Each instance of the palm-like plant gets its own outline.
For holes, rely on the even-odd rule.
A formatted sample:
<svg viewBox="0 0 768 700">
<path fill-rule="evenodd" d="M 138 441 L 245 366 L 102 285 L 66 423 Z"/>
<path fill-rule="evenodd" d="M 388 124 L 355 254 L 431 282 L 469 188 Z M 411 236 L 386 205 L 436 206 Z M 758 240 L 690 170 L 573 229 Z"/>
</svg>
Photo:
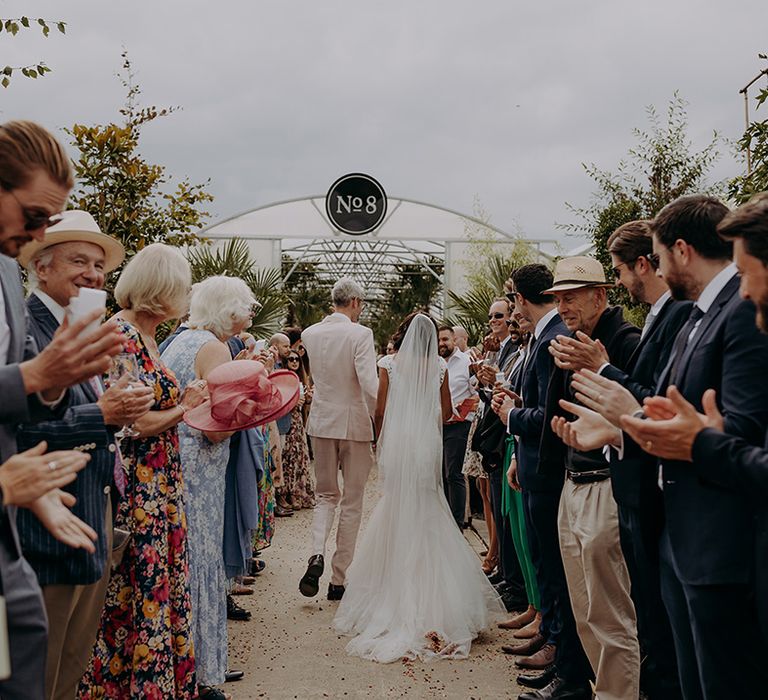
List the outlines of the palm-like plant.
<svg viewBox="0 0 768 700">
<path fill-rule="evenodd" d="M 190 249 L 187 254 L 192 270 L 193 282 L 198 282 L 214 275 L 227 275 L 241 278 L 250 288 L 254 296 L 261 305 L 255 312 L 249 332 L 258 337 L 266 337 L 279 330 L 286 311 L 287 297 L 282 288 L 280 270 L 275 268 L 258 268 L 250 256 L 247 244 L 243 239 L 233 238 L 220 248 L 214 249 L 207 245 Z"/>
<path fill-rule="evenodd" d="M 510 255 L 504 255 L 497 253 L 491 254 L 487 260 L 484 277 L 474 280 L 469 290 L 463 294 L 458 294 L 449 290 L 450 310 L 445 319 L 449 325 L 462 325 L 467 331 L 472 342 L 477 342 L 486 334 L 488 326 L 487 317 L 489 308 L 495 298 L 505 293 L 504 286 L 512 271 L 517 267 L 535 261 L 534 250 L 521 248 Z"/>
</svg>

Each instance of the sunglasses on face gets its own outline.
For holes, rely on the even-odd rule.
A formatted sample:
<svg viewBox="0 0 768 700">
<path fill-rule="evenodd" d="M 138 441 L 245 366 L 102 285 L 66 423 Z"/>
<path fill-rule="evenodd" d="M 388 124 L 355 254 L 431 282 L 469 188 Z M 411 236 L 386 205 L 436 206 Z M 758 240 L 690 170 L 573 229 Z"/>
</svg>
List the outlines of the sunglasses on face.
<svg viewBox="0 0 768 700">
<path fill-rule="evenodd" d="M 488 315 L 488 320 L 500 320 L 504 318 L 506 314 L 499 312 L 496 313 Z"/>
<path fill-rule="evenodd" d="M 293 356 L 294 357 L 289 357 L 287 361 L 290 363 L 294 362 L 297 363 L 301 360 L 297 357 Z"/>
<path fill-rule="evenodd" d="M 50 215 L 40 212 L 31 212 L 19 201 L 17 197 L 10 188 L 5 190 L 15 199 L 21 210 L 25 220 L 24 231 L 36 231 L 40 229 L 50 227 L 62 220 L 62 216 L 59 214 Z"/>
</svg>

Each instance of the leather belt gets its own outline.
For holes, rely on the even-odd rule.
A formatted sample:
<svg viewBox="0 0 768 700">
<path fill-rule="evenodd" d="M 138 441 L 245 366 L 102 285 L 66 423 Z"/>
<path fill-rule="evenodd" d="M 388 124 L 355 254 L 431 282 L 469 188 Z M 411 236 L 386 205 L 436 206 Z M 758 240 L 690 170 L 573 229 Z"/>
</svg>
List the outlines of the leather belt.
<svg viewBox="0 0 768 700">
<path fill-rule="evenodd" d="M 568 479 L 577 484 L 582 484 L 598 482 L 602 481 L 610 477 L 610 469 L 606 468 L 607 469 L 602 469 L 586 471 L 577 471 L 566 469 L 566 475 Z"/>
</svg>

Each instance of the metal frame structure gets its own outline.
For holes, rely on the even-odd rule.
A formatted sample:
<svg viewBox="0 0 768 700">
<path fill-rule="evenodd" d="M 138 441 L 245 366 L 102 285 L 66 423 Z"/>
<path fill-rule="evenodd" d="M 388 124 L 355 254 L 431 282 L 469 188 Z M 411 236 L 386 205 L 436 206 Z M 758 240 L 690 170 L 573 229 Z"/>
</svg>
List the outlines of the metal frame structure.
<svg viewBox="0 0 768 700">
<path fill-rule="evenodd" d="M 302 263 L 315 263 L 321 276 L 336 279 L 343 276 L 350 276 L 360 281 L 373 299 L 380 298 L 393 284 L 392 275 L 399 264 L 417 265 L 441 282 L 443 294 L 437 305 L 439 311 L 444 307 L 445 290 L 460 287 L 458 268 L 462 261 L 463 248 L 472 241 L 471 231 L 483 232 L 502 244 L 516 244 L 520 238 L 475 217 L 436 205 L 406 198 L 390 197 L 387 215 L 381 225 L 374 231 L 366 235 L 354 236 L 338 231 L 326 216 L 323 194 L 281 201 L 255 208 L 211 225 L 201 231 L 200 235 L 215 241 L 224 241 L 236 237 L 247 241 L 257 264 L 264 266 L 282 266 L 284 253 L 293 259 L 293 264 L 282 279 L 286 283 Z M 556 242 L 551 239 L 526 240 L 537 249 L 544 259 L 554 256 L 544 248 L 555 248 Z M 438 260 L 443 268 L 443 274 L 433 266 L 432 260 Z M 267 247 L 258 242 L 272 242 Z"/>
</svg>

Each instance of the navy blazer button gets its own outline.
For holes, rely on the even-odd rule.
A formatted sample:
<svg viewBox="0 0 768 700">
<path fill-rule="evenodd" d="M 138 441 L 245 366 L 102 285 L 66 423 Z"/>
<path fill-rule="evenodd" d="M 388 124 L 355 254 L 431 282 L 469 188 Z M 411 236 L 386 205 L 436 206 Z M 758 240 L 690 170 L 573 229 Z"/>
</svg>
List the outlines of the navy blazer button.
<svg viewBox="0 0 768 700">
<path fill-rule="evenodd" d="M 109 451 L 113 453 L 115 452 L 116 448 L 114 443 L 111 443 L 108 448 Z"/>
<path fill-rule="evenodd" d="M 103 490 L 104 494 L 108 495 L 110 492 L 111 491 L 110 486 L 105 486 Z"/>
</svg>

